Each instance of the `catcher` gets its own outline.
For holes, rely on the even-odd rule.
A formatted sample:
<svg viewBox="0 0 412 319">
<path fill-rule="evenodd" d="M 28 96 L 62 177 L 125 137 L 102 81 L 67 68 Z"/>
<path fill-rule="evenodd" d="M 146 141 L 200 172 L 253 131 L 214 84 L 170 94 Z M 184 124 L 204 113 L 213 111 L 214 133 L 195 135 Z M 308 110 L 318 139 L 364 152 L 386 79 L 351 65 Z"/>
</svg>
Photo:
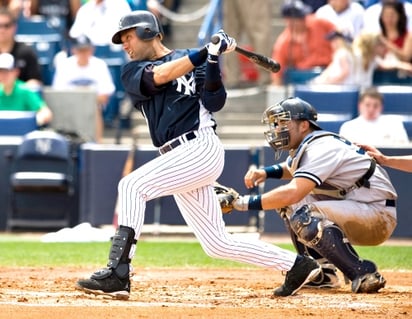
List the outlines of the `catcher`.
<svg viewBox="0 0 412 319">
<path fill-rule="evenodd" d="M 326 287 L 330 288 L 339 287 L 336 267 L 352 282 L 351 287 L 353 293 L 374 293 L 385 286 L 385 280 L 373 262 L 359 257 L 352 245 L 378 245 L 390 237 L 396 225 L 396 213 L 395 202 L 397 194 L 385 170 L 362 149 L 336 134 L 322 130 L 317 123 L 317 112 L 310 104 L 300 98 L 288 98 L 275 105 L 268 107 L 263 114 L 263 122 L 269 125 L 269 130 L 265 132 L 266 139 L 275 152 L 277 160 L 283 150 L 289 150 L 289 156 L 284 163 L 258 169 L 250 169 L 243 178 L 247 188 L 252 188 L 269 178 L 288 179 L 288 183 L 260 195 L 252 196 L 239 196 L 235 190 L 219 185 L 216 190 L 223 212 L 229 212 L 233 209 L 240 211 L 276 209 L 285 221 L 296 249 L 300 254 L 314 257 L 322 266 L 322 272 L 305 286 L 320 288 Z M 281 293 L 282 287 L 276 292 Z"/>
</svg>

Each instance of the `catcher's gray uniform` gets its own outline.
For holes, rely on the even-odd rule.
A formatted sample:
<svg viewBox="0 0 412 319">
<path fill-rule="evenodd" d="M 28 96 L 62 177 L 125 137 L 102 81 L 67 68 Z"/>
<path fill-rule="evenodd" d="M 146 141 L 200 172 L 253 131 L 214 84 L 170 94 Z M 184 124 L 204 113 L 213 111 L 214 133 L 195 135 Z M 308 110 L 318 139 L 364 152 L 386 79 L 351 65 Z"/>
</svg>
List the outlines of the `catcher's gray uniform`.
<svg viewBox="0 0 412 319">
<path fill-rule="evenodd" d="M 390 237 L 396 225 L 396 213 L 395 202 L 397 195 L 385 171 L 370 157 L 362 149 L 336 134 L 322 130 L 317 123 L 317 112 L 309 103 L 298 98 L 289 98 L 268 108 L 264 113 L 264 122 L 269 125 L 269 129 L 265 134 L 267 140 L 275 151 L 289 150 L 289 155 L 284 166 L 276 165 L 264 169 L 267 176 L 276 178 L 289 177 L 300 180 L 300 185 L 306 185 L 303 180 L 313 181 L 315 187 L 299 202 L 288 203 L 288 207 L 281 209 L 280 213 L 289 229 L 295 246 L 299 253 L 311 255 L 324 265 L 322 275 L 311 282 L 311 287 L 336 287 L 337 281 L 334 266 L 341 270 L 347 278 L 352 280 L 352 292 L 376 292 L 385 285 L 385 280 L 377 271 L 377 267 L 372 261 L 361 259 L 351 244 L 366 245 L 378 245 Z M 256 207 L 260 196 L 249 198 L 246 206 Z M 234 200 L 234 207 L 241 207 L 245 199 Z M 298 126 L 303 121 L 309 122 L 309 126 Z M 284 175 L 283 169 L 287 169 L 290 174 Z M 303 134 L 303 139 L 299 140 L 299 134 Z"/>
<path fill-rule="evenodd" d="M 312 204 L 323 217 L 339 226 L 352 244 L 363 245 L 377 245 L 388 239 L 396 226 L 396 209 L 394 204 L 397 194 L 387 175 L 386 171 L 380 166 L 376 165 L 374 172 L 368 180 L 370 187 L 357 187 L 356 183 L 362 176 L 363 172 L 371 166 L 371 159 L 355 145 L 343 139 L 337 135 L 322 131 L 315 131 L 305 139 L 295 153 L 290 156 L 287 161 L 288 167 L 294 177 L 304 177 L 312 180 L 317 186 L 311 195 L 307 196 L 300 202 L 292 206 L 293 212 L 305 204 Z"/>
</svg>

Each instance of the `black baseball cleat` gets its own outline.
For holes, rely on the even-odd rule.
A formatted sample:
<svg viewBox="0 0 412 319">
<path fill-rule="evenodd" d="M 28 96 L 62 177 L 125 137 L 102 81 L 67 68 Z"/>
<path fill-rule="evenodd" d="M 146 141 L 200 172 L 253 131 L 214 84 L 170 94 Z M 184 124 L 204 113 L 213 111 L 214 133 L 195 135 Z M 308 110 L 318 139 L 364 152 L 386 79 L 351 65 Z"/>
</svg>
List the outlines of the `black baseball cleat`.
<svg viewBox="0 0 412 319">
<path fill-rule="evenodd" d="M 375 273 L 369 273 L 358 277 L 353 280 L 351 288 L 352 288 L 352 292 L 357 293 L 375 293 L 379 291 L 379 289 L 384 288 L 386 283 L 386 281 L 383 276 L 379 273 L 377 272 L 373 272 Z"/>
<path fill-rule="evenodd" d="M 317 276 L 321 271 L 321 267 L 318 262 L 311 258 L 306 256 L 298 256 L 293 266 L 286 274 L 285 283 L 284 281 L 283 285 L 276 289 L 273 294 L 275 296 L 287 296 L 294 295 L 306 282 L 311 280 Z"/>
<path fill-rule="evenodd" d="M 329 264 L 322 264 L 322 268 L 320 273 L 315 277 L 302 286 L 304 287 L 302 288 L 339 288 L 340 286 L 339 279 L 333 265 Z"/>
<path fill-rule="evenodd" d="M 108 296 L 114 299 L 125 300 L 129 299 L 130 289 L 130 277 L 128 276 L 125 278 L 119 278 L 113 270 L 109 268 L 104 268 L 92 274 L 92 276 L 88 279 L 82 279 L 78 281 L 76 285 L 76 289 L 81 290 L 87 293 L 98 295 L 103 295 Z"/>
</svg>

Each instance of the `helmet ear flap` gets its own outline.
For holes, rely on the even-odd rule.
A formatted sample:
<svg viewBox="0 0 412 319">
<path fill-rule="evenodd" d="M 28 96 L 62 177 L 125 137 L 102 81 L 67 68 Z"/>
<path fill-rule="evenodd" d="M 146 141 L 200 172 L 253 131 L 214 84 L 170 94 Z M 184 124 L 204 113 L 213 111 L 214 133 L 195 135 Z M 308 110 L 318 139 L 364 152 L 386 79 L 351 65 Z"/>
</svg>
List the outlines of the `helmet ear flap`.
<svg viewBox="0 0 412 319">
<path fill-rule="evenodd" d="M 150 40 L 154 38 L 157 34 L 155 31 L 150 29 L 151 28 L 145 27 L 146 28 L 138 26 L 135 30 L 136 30 L 136 35 L 137 35 L 139 39 L 148 40 Z"/>
</svg>

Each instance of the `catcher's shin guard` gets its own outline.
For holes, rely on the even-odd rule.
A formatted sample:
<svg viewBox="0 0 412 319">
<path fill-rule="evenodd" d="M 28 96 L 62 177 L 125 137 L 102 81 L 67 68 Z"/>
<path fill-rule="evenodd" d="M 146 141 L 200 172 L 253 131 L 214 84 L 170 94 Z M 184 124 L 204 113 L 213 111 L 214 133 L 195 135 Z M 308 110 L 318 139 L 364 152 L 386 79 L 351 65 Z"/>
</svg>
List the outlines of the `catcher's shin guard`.
<svg viewBox="0 0 412 319">
<path fill-rule="evenodd" d="M 296 250 L 300 255 L 304 255 L 312 257 L 321 265 L 321 271 L 318 276 L 313 279 L 304 285 L 304 287 L 311 288 L 336 288 L 340 287 L 339 279 L 336 273 L 336 267 L 332 264 L 315 250 L 307 246 L 298 240 L 297 236 L 291 228 L 289 218 L 287 212 L 288 208 L 282 208 L 279 213 L 283 220 L 287 230 L 290 234 L 293 244 Z"/>
<path fill-rule="evenodd" d="M 376 265 L 372 261 L 360 259 L 358 255 L 345 237 L 341 229 L 336 225 L 320 217 L 320 214 L 314 214 L 312 205 L 305 205 L 295 212 L 290 218 L 291 229 L 296 233 L 300 241 L 315 250 L 338 268 L 348 278 L 352 281 L 352 292 L 375 292 L 380 288 L 384 287 L 385 281 L 377 271 Z M 370 283 L 365 283 L 366 279 Z"/>
</svg>

